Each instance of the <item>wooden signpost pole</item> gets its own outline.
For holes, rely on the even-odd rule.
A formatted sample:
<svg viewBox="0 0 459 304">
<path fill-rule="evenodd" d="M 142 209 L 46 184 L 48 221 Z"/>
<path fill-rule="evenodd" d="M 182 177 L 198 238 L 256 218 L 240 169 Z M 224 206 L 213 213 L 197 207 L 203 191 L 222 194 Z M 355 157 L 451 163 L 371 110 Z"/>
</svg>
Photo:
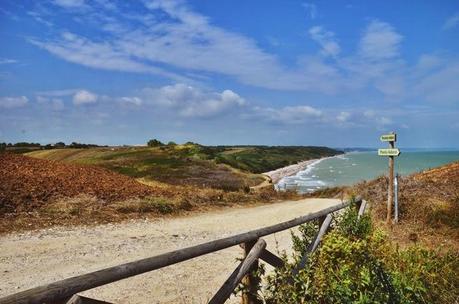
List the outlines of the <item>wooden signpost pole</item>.
<svg viewBox="0 0 459 304">
<path fill-rule="evenodd" d="M 388 193 L 387 210 L 386 223 L 390 223 L 392 212 L 392 205 L 394 193 L 394 156 L 389 156 L 389 182 Z M 389 142 L 391 150 L 392 149 L 394 149 L 394 141 Z M 393 134 L 393 133 L 394 132 L 390 133 Z"/>
<path fill-rule="evenodd" d="M 389 134 L 385 134 L 380 137 L 381 141 L 385 142 L 389 142 L 391 148 L 387 149 L 378 149 L 378 156 L 389 156 L 389 179 L 388 192 L 387 209 L 387 213 L 386 220 L 389 224 L 391 219 L 392 213 L 392 205 L 394 197 L 394 158 L 400 154 L 399 150 L 395 148 L 396 135 L 393 131 Z"/>
</svg>

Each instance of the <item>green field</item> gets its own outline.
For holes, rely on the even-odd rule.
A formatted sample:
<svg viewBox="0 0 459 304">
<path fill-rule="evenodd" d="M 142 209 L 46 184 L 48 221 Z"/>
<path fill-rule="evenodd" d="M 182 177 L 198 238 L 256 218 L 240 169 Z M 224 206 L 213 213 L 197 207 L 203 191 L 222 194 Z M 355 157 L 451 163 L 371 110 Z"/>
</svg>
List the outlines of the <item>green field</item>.
<svg viewBox="0 0 459 304">
<path fill-rule="evenodd" d="M 56 149 L 35 151 L 25 154 L 32 157 L 102 166 L 111 170 L 136 178 L 141 178 L 174 184 L 187 184 L 229 190 L 237 190 L 248 186 L 252 186 L 261 182 L 263 178 L 259 173 L 265 172 L 305 160 L 335 155 L 341 152 L 325 147 L 278 147 L 256 146 L 204 146 L 196 144 L 186 144 L 184 145 L 167 145 L 156 147 L 123 147 L 76 149 Z"/>
</svg>

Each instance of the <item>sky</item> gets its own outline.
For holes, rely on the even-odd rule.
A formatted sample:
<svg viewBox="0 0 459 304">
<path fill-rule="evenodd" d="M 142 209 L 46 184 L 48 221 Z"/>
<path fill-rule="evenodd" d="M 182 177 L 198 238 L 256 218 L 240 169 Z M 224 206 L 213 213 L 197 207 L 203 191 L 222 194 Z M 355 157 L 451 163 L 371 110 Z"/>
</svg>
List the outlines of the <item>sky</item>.
<svg viewBox="0 0 459 304">
<path fill-rule="evenodd" d="M 53 0 L 33 1 L 1 0 L 0 8 L 0 142 L 32 141 L 46 144 L 60 141 L 120 145 L 145 144 L 148 139 L 181 142 L 192 141 L 210 145 L 260 144 L 269 145 L 321 145 L 335 147 L 377 147 L 382 145 L 378 136 L 390 131 L 397 132 L 399 147 L 459 148 L 459 1 L 295 1 L 235 0 L 165 1 Z"/>
</svg>

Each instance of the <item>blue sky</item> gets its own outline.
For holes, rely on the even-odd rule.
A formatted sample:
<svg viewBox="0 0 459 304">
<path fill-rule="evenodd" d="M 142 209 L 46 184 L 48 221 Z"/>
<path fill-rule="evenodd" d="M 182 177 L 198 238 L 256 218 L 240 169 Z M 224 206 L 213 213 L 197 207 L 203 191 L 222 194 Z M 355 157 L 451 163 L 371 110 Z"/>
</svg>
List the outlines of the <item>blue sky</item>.
<svg viewBox="0 0 459 304">
<path fill-rule="evenodd" d="M 379 135 L 392 130 L 397 131 L 400 147 L 459 147 L 459 1 L 316 1 L 128 1 L 82 0 L 16 1 L 2 0 L 0 5 L 0 142 L 32 141 L 50 144 L 61 140 L 105 144 L 143 144 L 150 138 L 178 142 L 193 141 L 210 144 L 324 145 L 337 147 L 350 146 L 380 146 Z"/>
</svg>

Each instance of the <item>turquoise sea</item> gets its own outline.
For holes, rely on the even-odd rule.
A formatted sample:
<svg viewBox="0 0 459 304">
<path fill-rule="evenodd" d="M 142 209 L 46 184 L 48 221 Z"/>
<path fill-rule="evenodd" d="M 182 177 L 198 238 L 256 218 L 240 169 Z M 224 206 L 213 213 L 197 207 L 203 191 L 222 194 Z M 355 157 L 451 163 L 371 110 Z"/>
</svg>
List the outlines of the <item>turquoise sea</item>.
<svg viewBox="0 0 459 304">
<path fill-rule="evenodd" d="M 304 170 L 299 172 L 295 176 L 285 177 L 276 185 L 278 189 L 295 189 L 303 193 L 330 186 L 351 185 L 363 180 L 367 180 L 372 179 L 378 176 L 388 174 L 388 157 L 384 157 L 378 156 L 376 151 L 370 152 L 352 152 L 337 156 L 316 161 Z M 395 172 L 404 175 L 439 166 L 450 162 L 459 161 L 459 151 L 404 151 L 401 149 L 402 152 L 400 156 L 395 158 Z"/>
</svg>

